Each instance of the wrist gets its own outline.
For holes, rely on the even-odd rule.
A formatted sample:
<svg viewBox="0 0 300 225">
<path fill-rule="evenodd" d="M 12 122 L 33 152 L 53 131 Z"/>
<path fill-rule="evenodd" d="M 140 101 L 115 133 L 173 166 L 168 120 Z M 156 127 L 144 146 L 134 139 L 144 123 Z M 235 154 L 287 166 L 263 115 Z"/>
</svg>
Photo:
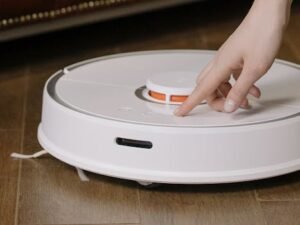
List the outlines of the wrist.
<svg viewBox="0 0 300 225">
<path fill-rule="evenodd" d="M 284 28 L 288 25 L 290 16 L 291 7 L 293 0 L 255 0 L 252 8 L 253 8 L 254 11 L 258 11 L 262 12 L 263 15 L 271 14 L 276 17 L 276 20 L 282 28 Z"/>
<path fill-rule="evenodd" d="M 286 4 L 290 6 L 292 4 L 293 0 L 256 0 L 253 2 L 260 2 L 270 4 L 274 4 L 277 5 L 275 4 L 283 5 L 281 4 Z"/>
</svg>

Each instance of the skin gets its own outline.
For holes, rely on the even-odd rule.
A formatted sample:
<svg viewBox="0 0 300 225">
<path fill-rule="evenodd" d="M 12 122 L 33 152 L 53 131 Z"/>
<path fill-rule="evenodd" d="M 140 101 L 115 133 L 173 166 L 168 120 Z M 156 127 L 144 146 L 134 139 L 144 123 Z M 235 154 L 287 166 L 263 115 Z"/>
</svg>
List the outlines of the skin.
<svg viewBox="0 0 300 225">
<path fill-rule="evenodd" d="M 210 63 L 206 66 L 197 79 L 197 86 L 187 100 L 173 112 L 177 116 L 186 116 L 190 111 L 205 99 L 209 105 L 213 110 L 230 113 L 235 111 L 239 108 L 249 108 L 247 96 L 251 95 L 259 99 L 261 93 L 255 82 L 265 75 L 273 63 L 281 44 L 283 34 L 289 20 L 290 11 L 292 0 L 255 0 L 248 14 L 239 26 L 220 48 Z M 234 84 L 228 82 L 232 76 L 235 80 Z"/>
</svg>

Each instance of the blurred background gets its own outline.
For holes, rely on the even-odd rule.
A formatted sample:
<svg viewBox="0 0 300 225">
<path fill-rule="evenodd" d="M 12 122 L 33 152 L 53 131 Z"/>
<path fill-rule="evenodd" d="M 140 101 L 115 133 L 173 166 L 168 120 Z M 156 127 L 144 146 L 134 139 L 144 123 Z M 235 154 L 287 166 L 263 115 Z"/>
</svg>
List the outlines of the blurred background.
<svg viewBox="0 0 300 225">
<path fill-rule="evenodd" d="M 20 59 L 23 63 L 23 57 L 31 60 L 47 58 L 53 58 L 57 59 L 66 56 L 70 59 L 63 63 L 67 63 L 101 55 L 121 52 L 151 49 L 186 48 L 199 49 L 217 49 L 228 37 L 240 23 L 252 4 L 251 0 L 154 0 L 96 0 L 92 1 L 76 0 L 50 0 L 46 1 L 36 0 L 25 0 L 17 3 L 10 0 L 0 0 L 0 45 L 1 55 L 9 62 Z M 296 28 L 290 29 L 284 41 L 284 45 L 288 45 L 289 49 L 299 47 L 299 42 L 295 33 L 299 17 L 299 2 L 295 1 L 293 9 L 291 26 Z M 297 60 L 290 55 L 281 52 L 279 56 L 286 57 L 291 60 Z"/>
</svg>

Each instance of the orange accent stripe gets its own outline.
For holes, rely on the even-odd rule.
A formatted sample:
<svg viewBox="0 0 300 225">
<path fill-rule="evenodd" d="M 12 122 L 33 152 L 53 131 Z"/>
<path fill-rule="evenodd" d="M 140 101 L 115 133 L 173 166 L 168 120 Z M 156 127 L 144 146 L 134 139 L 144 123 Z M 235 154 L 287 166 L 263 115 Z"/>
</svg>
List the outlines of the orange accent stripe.
<svg viewBox="0 0 300 225">
<path fill-rule="evenodd" d="M 164 94 L 152 91 L 149 91 L 149 95 L 153 98 L 157 100 L 164 101 L 166 101 L 166 95 Z M 189 97 L 187 96 L 181 96 L 175 95 L 171 95 L 171 99 L 170 97 L 171 102 L 183 102 Z"/>
</svg>

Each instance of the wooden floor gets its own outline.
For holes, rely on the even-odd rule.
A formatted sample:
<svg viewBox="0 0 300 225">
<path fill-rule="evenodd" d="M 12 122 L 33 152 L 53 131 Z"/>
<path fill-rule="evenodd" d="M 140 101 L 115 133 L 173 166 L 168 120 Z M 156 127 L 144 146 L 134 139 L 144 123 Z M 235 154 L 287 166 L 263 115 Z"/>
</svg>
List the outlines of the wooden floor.
<svg viewBox="0 0 300 225">
<path fill-rule="evenodd" d="M 122 52 L 155 49 L 217 49 L 235 29 L 242 19 L 250 5 L 249 1 L 227 1 L 212 1 L 151 13 L 61 32 L 0 44 L 0 221 L 0 225 L 67 224 L 116 224 L 167 225 L 179 224 L 232 225 L 236 224 L 251 225 L 300 225 L 300 172 L 276 178 L 260 181 L 236 184 L 216 185 L 164 185 L 156 189 L 148 190 L 141 187 L 134 182 L 115 179 L 89 173 L 91 182 L 80 182 L 73 168 L 49 156 L 36 160 L 14 160 L 9 157 L 11 152 L 32 153 L 41 149 L 37 141 L 36 134 L 37 126 L 40 120 L 42 88 L 46 80 L 52 73 L 69 64 L 82 60 L 98 56 Z M 300 64 L 300 2 L 294 5 L 290 25 L 287 31 L 278 57 L 295 62 Z"/>
</svg>

